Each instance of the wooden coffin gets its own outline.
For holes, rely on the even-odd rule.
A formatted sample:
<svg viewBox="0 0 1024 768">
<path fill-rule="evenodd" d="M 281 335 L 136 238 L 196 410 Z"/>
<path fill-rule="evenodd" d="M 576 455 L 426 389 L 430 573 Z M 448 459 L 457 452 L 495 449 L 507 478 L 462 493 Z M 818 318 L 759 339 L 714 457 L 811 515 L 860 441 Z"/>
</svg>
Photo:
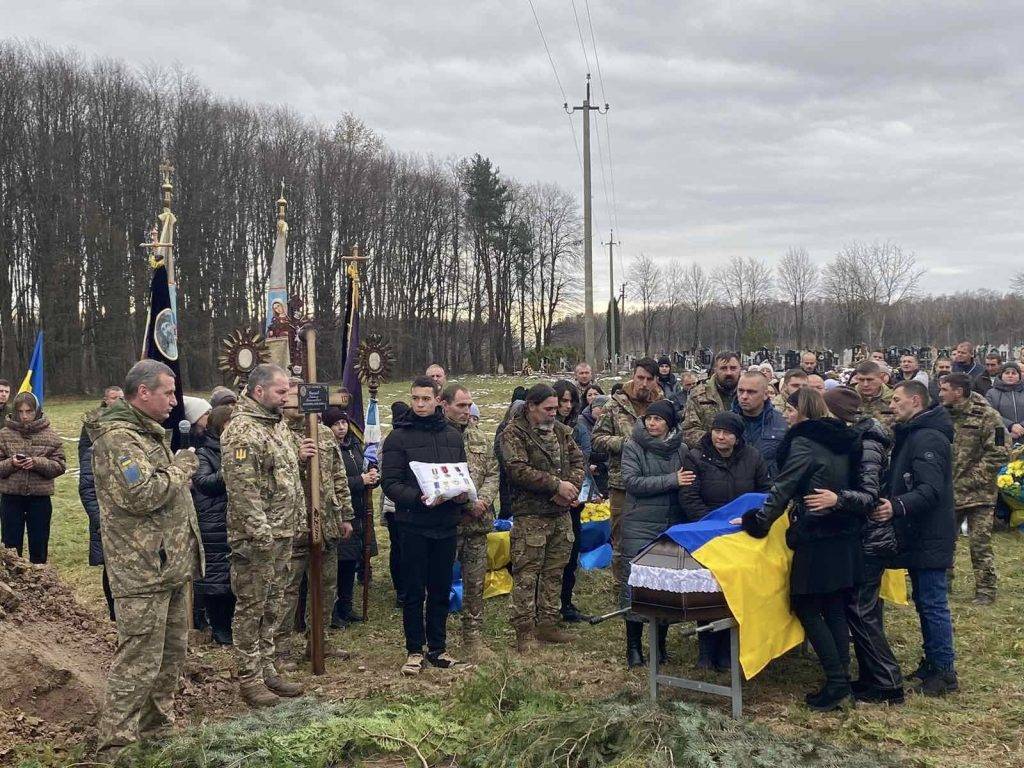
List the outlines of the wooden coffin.
<svg viewBox="0 0 1024 768">
<path fill-rule="evenodd" d="M 723 592 L 693 592 L 679 593 L 634 586 L 631 589 L 631 608 L 634 612 L 656 619 L 672 621 L 711 621 L 731 617 Z M 704 569 L 692 556 L 668 537 L 662 536 L 643 549 L 631 562 L 637 564 L 653 567 L 680 570 Z"/>
</svg>

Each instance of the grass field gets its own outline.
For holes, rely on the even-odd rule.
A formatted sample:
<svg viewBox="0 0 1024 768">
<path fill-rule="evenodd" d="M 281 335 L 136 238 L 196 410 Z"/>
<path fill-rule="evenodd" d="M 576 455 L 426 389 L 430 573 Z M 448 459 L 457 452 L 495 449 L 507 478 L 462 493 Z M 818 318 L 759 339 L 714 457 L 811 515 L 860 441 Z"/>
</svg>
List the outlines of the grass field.
<svg viewBox="0 0 1024 768">
<path fill-rule="evenodd" d="M 695 702 L 697 709 L 671 703 L 654 710 L 645 707 L 646 673 L 625 671 L 622 624 L 616 621 L 580 628 L 574 645 L 545 648 L 525 663 L 508 653 L 513 635 L 507 620 L 507 598 L 487 601 L 485 633 L 500 660 L 452 679 L 436 670 L 411 680 L 397 674 L 404 656 L 400 622 L 387 577 L 387 531 L 377 529 L 382 555 L 375 560 L 370 623 L 330 636 L 353 653 L 351 662 L 331 662 L 322 679 L 299 674 L 320 696 L 318 702 L 304 700 L 250 719 L 228 720 L 244 711 L 232 698 L 194 712 L 187 732 L 169 745 L 138 755 L 139 765 L 342 765 L 362 754 L 368 765 L 436 764 L 521 766 L 555 764 L 535 754 L 548 746 L 564 765 L 773 765 L 1024 766 L 1024 539 L 1006 532 L 995 536 L 1000 599 L 990 608 L 970 605 L 973 584 L 965 541 L 958 549 L 958 578 L 952 599 L 961 692 L 940 701 L 910 696 L 905 706 L 890 709 L 862 705 L 846 713 L 815 715 L 802 704 L 803 694 L 819 681 L 817 662 L 794 651 L 744 686 L 746 723 L 737 725 L 720 716 L 725 707 L 717 701 L 671 691 L 664 702 Z M 58 481 L 50 558 L 82 600 L 100 612 L 103 606 L 98 569 L 87 567 L 87 523 L 77 498 L 77 480 L 70 474 Z M 914 668 L 919 658 L 920 634 L 913 608 L 889 608 L 886 629 L 904 669 Z M 516 378 L 474 377 L 465 380 L 481 407 L 485 427 L 494 430 Z M 613 609 L 615 601 L 609 572 L 585 572 L 580 575 L 577 604 L 589 614 Z M 58 433 L 71 439 L 79 434 L 81 413 L 94 405 L 92 401 L 53 399 L 46 409 Z M 691 671 L 696 657 L 695 642 L 670 635 L 672 661 Z M 197 649 L 204 663 L 230 668 L 230 655 L 208 646 Z M 403 394 L 404 386 L 388 385 L 380 395 L 386 421 L 390 402 Z M 77 467 L 74 442 L 67 443 L 69 467 Z M 458 619 L 453 616 L 448 635 L 457 638 Z"/>
</svg>

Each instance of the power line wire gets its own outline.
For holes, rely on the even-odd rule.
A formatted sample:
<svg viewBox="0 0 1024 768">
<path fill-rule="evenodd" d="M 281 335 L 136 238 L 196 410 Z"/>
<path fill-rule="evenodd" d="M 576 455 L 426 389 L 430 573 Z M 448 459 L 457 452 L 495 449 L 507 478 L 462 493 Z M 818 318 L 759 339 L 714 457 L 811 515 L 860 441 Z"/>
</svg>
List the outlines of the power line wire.
<svg viewBox="0 0 1024 768">
<path fill-rule="evenodd" d="M 577 28 L 580 43 L 588 73 L 590 72 L 590 67 L 589 58 L 585 47 L 582 29 L 576 7 L 575 0 L 571 0 L 572 8 Z"/>
<path fill-rule="evenodd" d="M 615 186 L 614 169 L 611 146 L 610 125 L 607 115 L 604 122 L 606 137 L 606 147 L 608 155 L 609 173 L 611 182 L 612 204 L 612 216 L 616 231 L 620 230 L 617 214 L 617 203 Z M 585 7 L 590 34 L 595 57 L 599 85 L 601 89 L 602 100 L 607 103 L 602 70 L 592 20 L 589 4 L 589 0 L 585 0 Z"/>
<path fill-rule="evenodd" d="M 546 52 L 557 84 L 563 99 L 563 104 L 568 104 L 568 99 L 565 91 L 560 79 L 549 47 L 546 40 L 533 0 L 528 0 L 532 12 L 534 17 L 539 34 Z M 582 169 L 582 156 L 574 125 L 570 115 L 566 115 L 572 136 L 579 164 Z"/>
</svg>

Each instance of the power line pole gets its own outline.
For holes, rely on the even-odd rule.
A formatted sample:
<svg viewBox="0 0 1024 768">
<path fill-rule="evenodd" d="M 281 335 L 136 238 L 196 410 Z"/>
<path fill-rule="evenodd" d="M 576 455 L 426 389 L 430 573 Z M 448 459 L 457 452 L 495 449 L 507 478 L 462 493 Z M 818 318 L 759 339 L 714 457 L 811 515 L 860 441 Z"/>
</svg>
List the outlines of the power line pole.
<svg viewBox="0 0 1024 768">
<path fill-rule="evenodd" d="M 564 103 L 564 108 L 570 115 L 576 111 L 583 111 L 583 156 L 584 214 L 585 306 L 584 326 L 585 344 L 584 354 L 588 363 L 596 364 L 593 300 L 592 212 L 590 136 L 590 111 L 597 111 L 603 114 L 609 110 L 609 104 L 605 104 L 603 110 L 598 106 L 592 106 L 590 102 L 590 73 L 586 75 L 586 94 L 582 105 L 569 108 L 568 102 Z"/>
<path fill-rule="evenodd" d="M 614 241 L 614 231 L 610 229 L 610 238 L 607 244 L 609 249 L 609 283 L 610 287 L 609 312 L 609 335 L 610 367 L 612 371 L 616 370 L 617 357 L 620 352 L 616 333 L 617 319 L 617 309 L 615 301 L 614 262 L 613 247 L 622 243 Z"/>
</svg>

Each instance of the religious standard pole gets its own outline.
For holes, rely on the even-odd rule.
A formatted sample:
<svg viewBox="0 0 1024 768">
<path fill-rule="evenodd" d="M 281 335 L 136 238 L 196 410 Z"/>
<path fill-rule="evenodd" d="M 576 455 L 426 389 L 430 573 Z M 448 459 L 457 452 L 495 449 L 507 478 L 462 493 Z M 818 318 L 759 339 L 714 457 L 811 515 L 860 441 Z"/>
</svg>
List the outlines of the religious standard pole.
<svg viewBox="0 0 1024 768">
<path fill-rule="evenodd" d="M 305 414 L 306 426 L 306 437 L 314 440 L 318 449 L 309 460 L 305 492 L 309 530 L 309 547 L 310 551 L 308 581 L 308 603 L 310 610 L 309 628 L 311 665 L 314 675 L 322 675 L 324 671 L 324 622 L 322 598 L 323 580 L 322 570 L 323 542 L 321 496 L 321 474 L 318 433 L 319 425 L 319 412 L 310 408 L 308 403 L 304 407 L 303 388 L 300 384 L 299 406 Z M 304 372 L 310 385 L 316 382 L 317 371 L 316 346 L 316 329 L 308 324 L 302 331 L 306 349 L 306 364 Z M 312 388 L 307 384 L 305 388 L 307 395 Z"/>
</svg>

